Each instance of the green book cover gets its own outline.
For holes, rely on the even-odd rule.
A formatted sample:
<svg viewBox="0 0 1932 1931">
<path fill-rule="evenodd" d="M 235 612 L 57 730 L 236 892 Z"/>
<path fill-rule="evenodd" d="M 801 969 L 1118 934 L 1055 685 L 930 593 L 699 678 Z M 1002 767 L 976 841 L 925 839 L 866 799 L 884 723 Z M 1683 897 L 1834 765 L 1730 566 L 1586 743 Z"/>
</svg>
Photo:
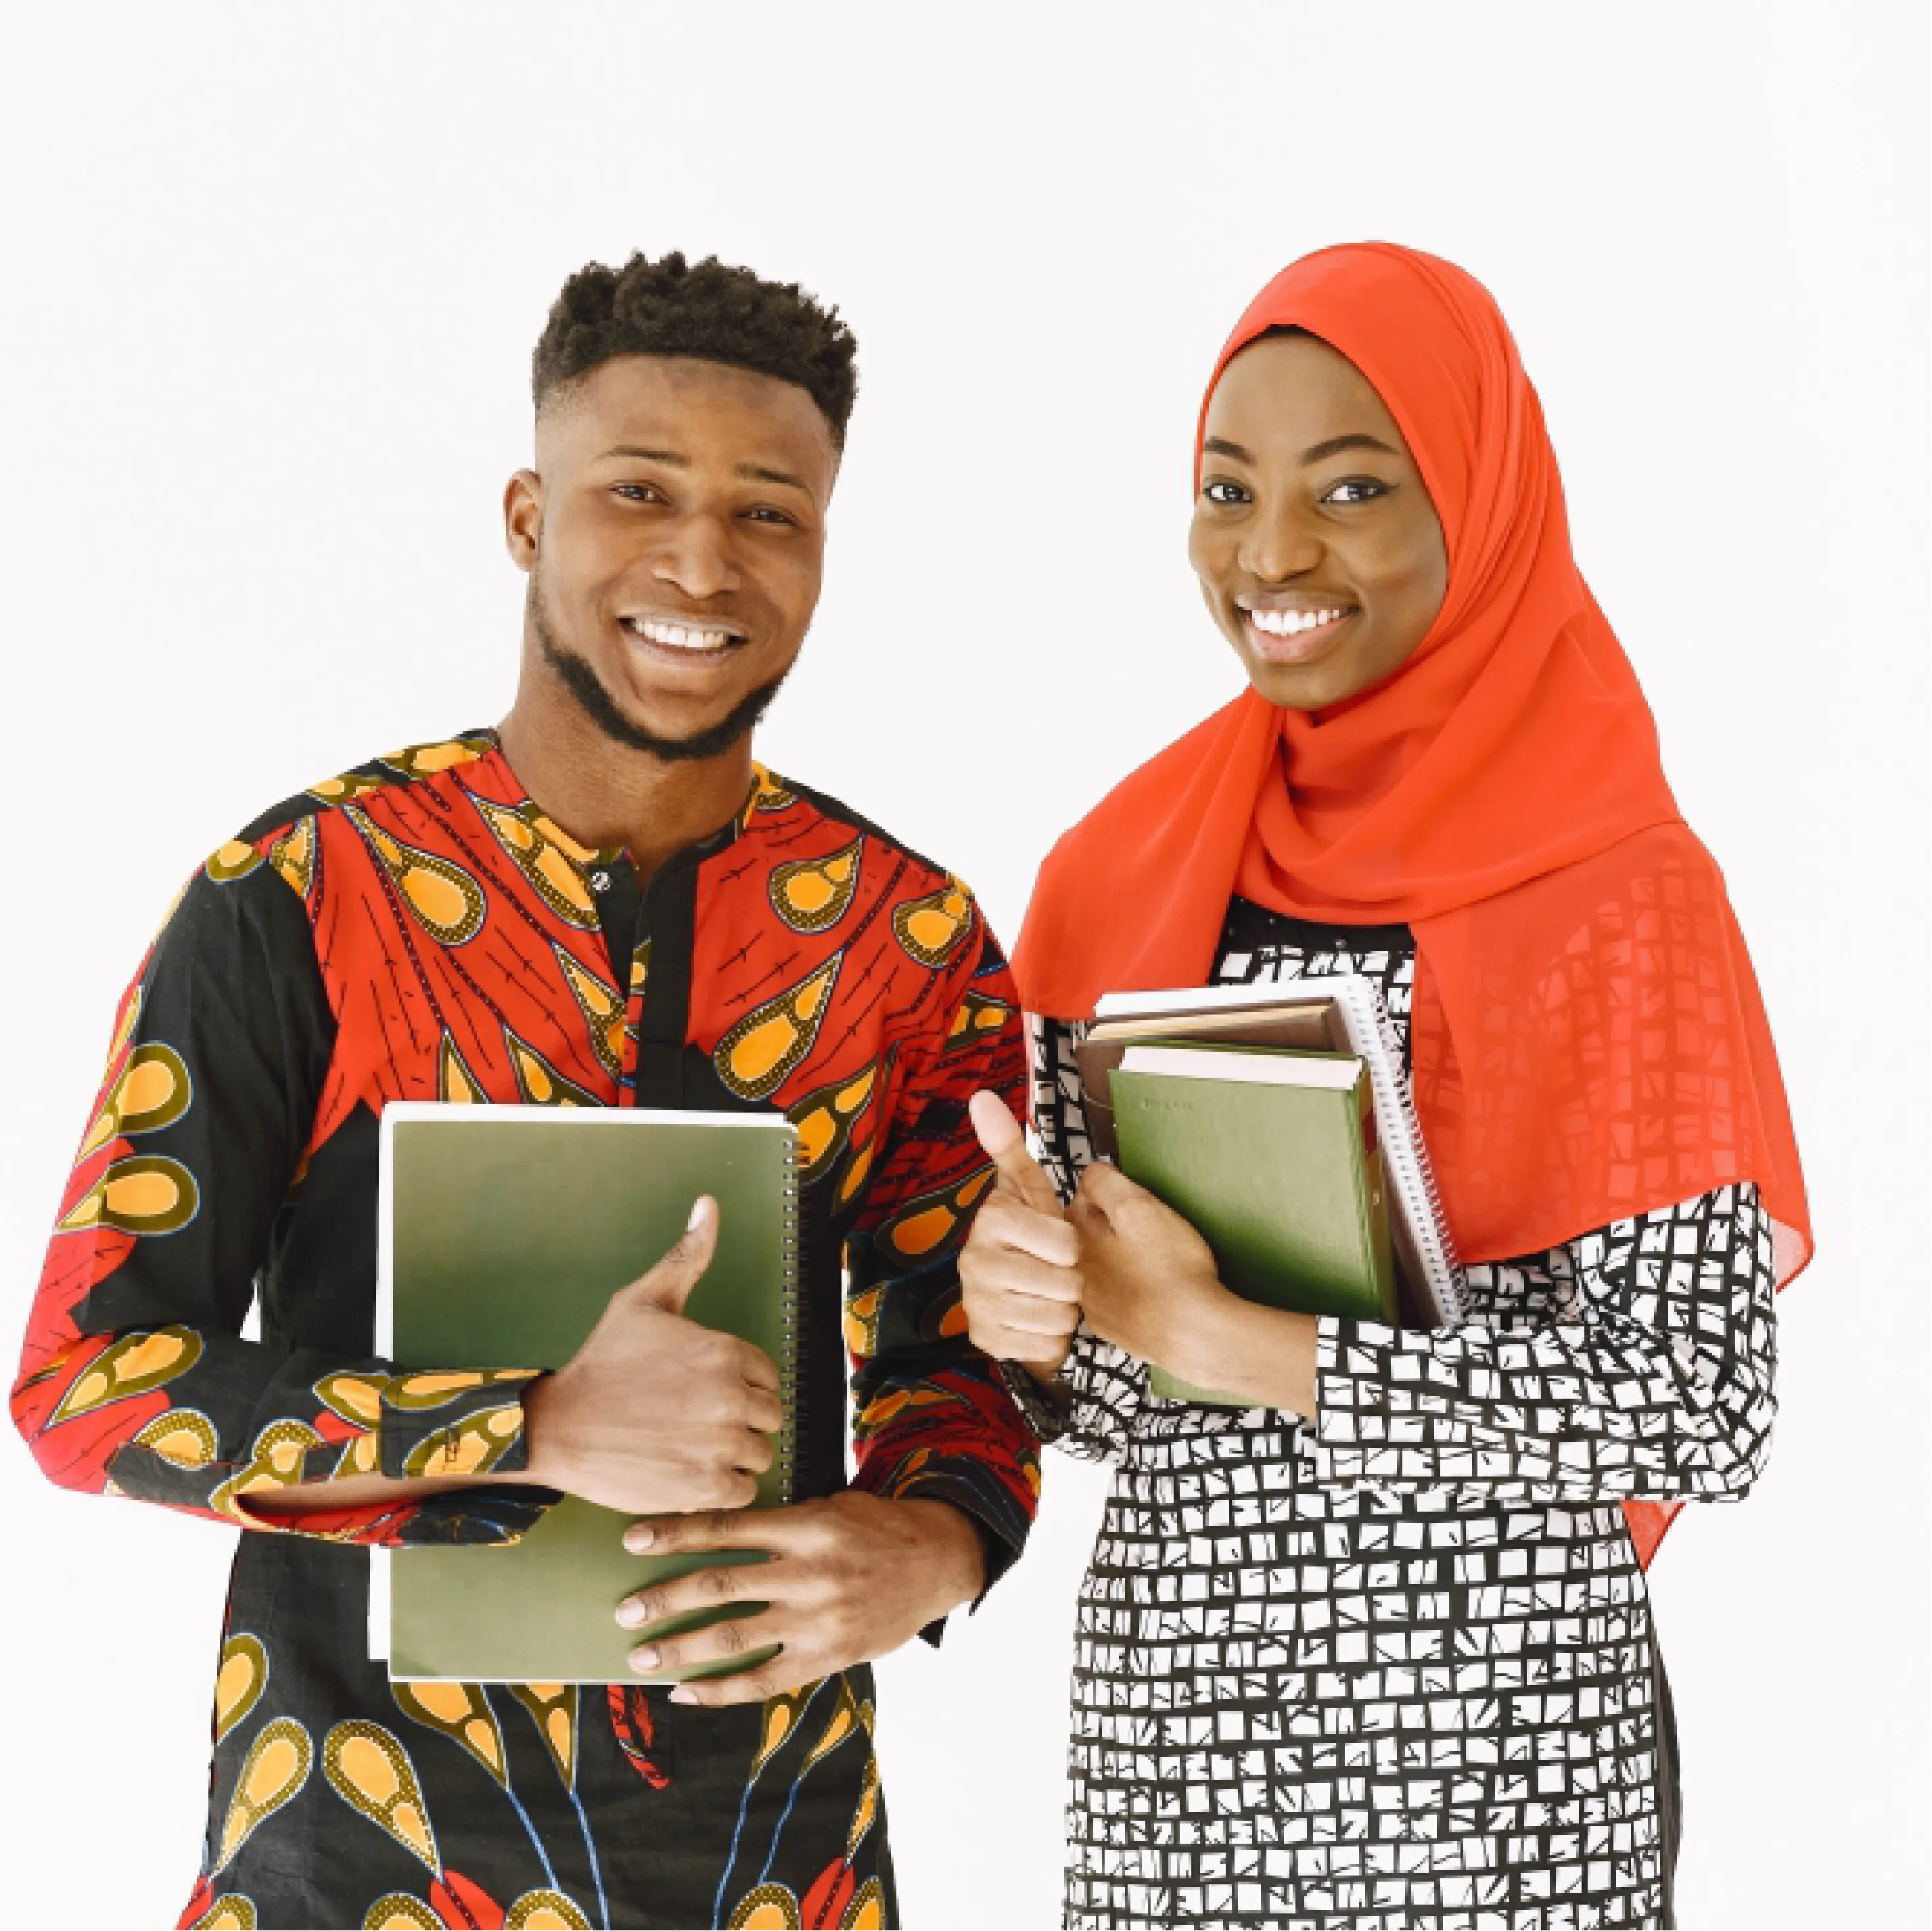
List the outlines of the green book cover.
<svg viewBox="0 0 1932 1931">
<path fill-rule="evenodd" d="M 1388 1321 L 1396 1319 L 1395 1277 L 1370 1083 L 1361 1062 L 1345 1054 L 1296 1053 L 1165 1041 L 1133 1048 L 1112 1079 L 1122 1171 L 1190 1221 L 1213 1249 L 1223 1285 L 1248 1300 L 1296 1312 Z M 1254 1405 L 1241 1397 L 1193 1387 L 1150 1363 L 1153 1390 L 1168 1398 L 1240 1407 Z"/>
<path fill-rule="evenodd" d="M 382 1303 L 389 1330 L 378 1342 L 399 1367 L 560 1367 L 577 1350 L 615 1291 L 645 1273 L 681 1236 L 697 1196 L 710 1193 L 720 1207 L 717 1252 L 686 1306 L 688 1318 L 752 1342 L 778 1366 L 787 1423 L 773 1467 L 760 1480 L 760 1506 L 790 1501 L 796 1284 L 796 1132 L 780 1115 L 408 1104 L 385 1109 L 381 1173 Z M 388 1671 L 392 1678 L 562 1682 L 640 1681 L 626 1661 L 639 1635 L 614 1623 L 615 1606 L 630 1591 L 701 1566 L 694 1558 L 636 1556 L 620 1542 L 631 1516 L 566 1496 L 515 1546 L 400 1549 L 390 1556 Z"/>
</svg>

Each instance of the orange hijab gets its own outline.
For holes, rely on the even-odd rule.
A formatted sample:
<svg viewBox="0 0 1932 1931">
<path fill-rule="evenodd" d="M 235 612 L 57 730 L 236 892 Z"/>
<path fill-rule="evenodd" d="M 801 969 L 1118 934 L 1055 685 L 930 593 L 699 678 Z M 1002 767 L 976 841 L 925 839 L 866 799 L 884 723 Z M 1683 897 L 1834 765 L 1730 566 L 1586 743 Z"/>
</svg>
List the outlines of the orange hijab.
<svg viewBox="0 0 1932 1931">
<path fill-rule="evenodd" d="M 1450 570 L 1443 607 L 1413 656 L 1378 688 L 1319 715 L 1276 709 L 1251 688 L 1128 777 L 1058 843 L 1042 867 L 1012 961 L 1028 1008 L 1059 1018 L 1085 1017 L 1103 991 L 1199 985 L 1207 979 L 1231 896 L 1328 924 L 1408 923 L 1418 945 L 1412 1040 L 1416 1100 L 1462 1257 L 1482 1262 L 1540 1252 L 1594 1228 L 1750 1180 L 1774 1222 L 1780 1286 L 1809 1259 L 1811 1235 L 1802 1178 L 1770 1031 L 1718 868 L 1682 820 L 1662 772 L 1653 721 L 1630 664 L 1572 559 L 1560 481 L 1538 399 L 1494 299 L 1466 272 L 1424 253 L 1372 242 L 1322 250 L 1293 264 L 1262 289 L 1222 349 L 1208 395 L 1232 355 L 1271 328 L 1298 326 L 1346 355 L 1376 389 L 1404 434 L 1444 530 Z M 1629 1504 L 1638 1552 L 1647 1562 L 1676 1505 Z"/>
</svg>

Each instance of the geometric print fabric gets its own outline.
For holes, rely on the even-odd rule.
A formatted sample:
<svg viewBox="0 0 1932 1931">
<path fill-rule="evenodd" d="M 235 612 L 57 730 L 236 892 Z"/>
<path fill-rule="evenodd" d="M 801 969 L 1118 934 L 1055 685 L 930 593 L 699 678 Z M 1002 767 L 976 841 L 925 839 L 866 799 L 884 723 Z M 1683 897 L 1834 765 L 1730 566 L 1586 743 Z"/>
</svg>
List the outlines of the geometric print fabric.
<svg viewBox="0 0 1932 1931">
<path fill-rule="evenodd" d="M 1142 1364 L 1082 1330 L 1061 1381 L 1064 1447 L 1115 1465 L 1115 1476 L 1078 1608 L 1070 1745 L 1066 1921 L 1076 1931 L 1172 1924 L 1456 1930 L 1667 1923 L 1676 1807 L 1673 1736 L 1645 1585 L 1618 1498 L 1737 1499 L 1762 1467 L 1774 1405 L 1770 1226 L 1746 1186 L 1587 1233 L 1548 1253 L 1467 1270 L 1468 1324 L 1434 1335 L 1324 1318 L 1319 1339 L 1317 1424 L 1283 1411 L 1205 1408 L 1154 1396 Z M 1376 979 L 1406 1047 L 1414 951 L 1406 929 L 1316 927 L 1235 901 L 1218 952 L 1215 982 L 1256 982 L 1358 971 Z M 1046 1166 L 1064 1192 L 1089 1157 L 1072 1023 L 1034 1022 L 1034 1112 Z"/>
</svg>

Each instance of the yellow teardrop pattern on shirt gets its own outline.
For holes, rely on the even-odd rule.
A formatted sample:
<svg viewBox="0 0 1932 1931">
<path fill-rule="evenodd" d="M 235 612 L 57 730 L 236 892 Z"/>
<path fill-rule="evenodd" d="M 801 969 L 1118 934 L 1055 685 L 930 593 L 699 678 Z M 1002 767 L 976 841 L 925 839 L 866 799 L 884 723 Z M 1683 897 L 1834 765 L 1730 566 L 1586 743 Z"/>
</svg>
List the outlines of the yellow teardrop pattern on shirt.
<svg viewBox="0 0 1932 1931">
<path fill-rule="evenodd" d="M 230 1637 L 223 1646 L 215 1690 L 215 1740 L 218 1744 L 242 1723 L 257 1703 L 268 1680 L 269 1666 L 266 1649 L 252 1633 L 238 1633 Z"/>
<path fill-rule="evenodd" d="M 225 1867 L 251 1833 L 270 1816 L 292 1799 L 304 1786 L 313 1765 L 313 1746 L 306 1729 L 292 1719 L 282 1717 L 268 1724 L 254 1740 L 242 1765 L 225 1821 L 214 1870 Z"/>
<path fill-rule="evenodd" d="M 847 1855 L 848 1861 L 854 1855 L 876 1818 L 880 1780 L 876 1756 L 870 1750 L 872 1706 L 868 1702 L 862 1711 L 868 1738 L 868 1756 L 863 1776 L 861 1795 L 848 1832 Z M 868 1889 L 872 1892 L 874 1903 L 879 1903 L 876 1877 L 860 1894 L 843 1922 L 848 1926 L 862 1922 L 857 1909 Z"/>
<path fill-rule="evenodd" d="M 1002 1001 L 969 990 L 964 994 L 949 1025 L 943 1051 L 948 1054 L 967 1048 L 982 1039 L 998 1035 L 1011 1015 L 1012 1007 Z"/>
<path fill-rule="evenodd" d="M 172 1324 L 150 1331 L 123 1336 L 93 1360 L 70 1387 L 47 1423 L 49 1428 L 115 1402 L 152 1392 L 185 1373 L 201 1357 L 204 1343 L 198 1332 L 184 1325 Z"/>
<path fill-rule="evenodd" d="M 440 1868 L 436 1842 L 411 1760 L 401 1743 L 382 1726 L 357 1718 L 338 1723 L 327 1735 L 322 1751 L 323 1768 L 328 1783 L 344 1801 L 376 1825 L 435 1872 Z"/>
<path fill-rule="evenodd" d="M 576 1774 L 578 1744 L 578 1688 L 574 1684 L 514 1683 L 506 1685 L 511 1696 L 523 1706 L 534 1721 L 566 1789 L 574 1789 Z"/>
<path fill-rule="evenodd" d="M 268 861 L 294 892 L 306 899 L 310 895 L 315 880 L 318 849 L 316 820 L 311 814 L 299 819 L 269 846 Z"/>
<path fill-rule="evenodd" d="M 443 1477 L 478 1474 L 494 1467 L 520 1436 L 524 1420 L 520 1403 L 513 1402 L 470 1414 L 452 1427 L 438 1430 L 410 1451 L 403 1461 L 404 1474 L 410 1478 Z"/>
<path fill-rule="evenodd" d="M 444 1931 L 446 1921 L 425 1902 L 404 1893 L 390 1892 L 376 1899 L 369 1907 L 362 1921 L 362 1931 Z"/>
<path fill-rule="evenodd" d="M 838 1702 L 824 1730 L 804 1760 L 800 1772 L 810 1768 L 850 1737 L 862 1730 L 859 1706 L 848 1681 L 842 1675 L 838 1681 Z"/>
<path fill-rule="evenodd" d="M 755 814 L 778 812 L 797 803 L 797 795 L 784 781 L 763 766 L 754 762 L 752 787 L 740 814 L 737 828 L 741 833 Z"/>
<path fill-rule="evenodd" d="M 481 733 L 408 747 L 398 752 L 384 755 L 377 761 L 415 778 L 425 778 L 478 760 L 493 748 L 493 739 Z"/>
<path fill-rule="evenodd" d="M 208 1506 L 231 1519 L 260 1528 L 262 1519 L 251 1516 L 241 1507 L 238 1498 L 242 1495 L 295 1486 L 302 1481 L 308 1453 L 326 1446 L 322 1436 L 308 1424 L 289 1419 L 269 1423 L 256 1437 L 249 1462 L 211 1494 Z"/>
<path fill-rule="evenodd" d="M 428 1371 L 394 1377 L 386 1385 L 386 1399 L 395 1408 L 413 1412 L 426 1411 L 445 1405 L 459 1396 L 479 1387 L 526 1381 L 544 1371 L 520 1369 L 454 1371 Z"/>
<path fill-rule="evenodd" d="M 854 1357 L 862 1360 L 869 1359 L 877 1349 L 879 1321 L 886 1293 L 884 1285 L 866 1289 L 848 1299 L 844 1309 L 844 1334 L 848 1348 Z"/>
<path fill-rule="evenodd" d="M 182 1118 L 192 1105 L 193 1087 L 186 1065 L 175 1049 L 163 1042 L 151 1041 L 136 1047 L 83 1137 L 76 1160 L 83 1160 L 118 1135 L 133 1136 L 160 1130 Z"/>
<path fill-rule="evenodd" d="M 622 1075 L 626 1008 L 624 997 L 561 946 L 552 943 L 568 989 L 585 1020 L 593 1049 L 601 1063 L 615 1077 Z"/>
<path fill-rule="evenodd" d="M 254 1902 L 244 1894 L 230 1893 L 216 1897 L 203 1914 L 192 1921 L 187 1931 L 257 1931 L 259 1920 Z"/>
<path fill-rule="evenodd" d="M 994 1171 L 989 1164 L 978 1168 L 962 1180 L 916 1198 L 883 1223 L 874 1235 L 879 1245 L 902 1264 L 910 1267 L 929 1260 L 962 1234 L 970 1215 L 992 1184 Z"/>
<path fill-rule="evenodd" d="M 314 1386 L 313 1392 L 323 1404 L 340 1418 L 361 1429 L 373 1429 L 380 1423 L 387 1378 L 348 1371 L 338 1371 L 323 1375 Z"/>
<path fill-rule="evenodd" d="M 550 1106 L 596 1106 L 600 1103 L 593 1095 L 558 1072 L 550 1062 L 506 1025 L 504 1033 L 520 1099 L 526 1104 Z"/>
<path fill-rule="evenodd" d="M 218 1458 L 218 1437 L 211 1418 L 198 1410 L 172 1408 L 146 1426 L 134 1438 L 134 1444 L 145 1447 L 175 1467 L 190 1471 L 207 1468 Z"/>
<path fill-rule="evenodd" d="M 176 1231 L 192 1222 L 199 1207 L 199 1191 L 190 1171 L 178 1161 L 158 1156 L 133 1156 L 111 1162 L 91 1189 L 57 1223 L 56 1232 L 72 1233 L 103 1227 L 134 1236 L 159 1236 Z"/>
<path fill-rule="evenodd" d="M 466 943 L 482 929 L 487 910 L 483 892 L 470 874 L 451 861 L 398 840 L 376 825 L 361 809 L 351 805 L 344 812 L 377 858 L 417 922 L 440 944 L 452 947 Z"/>
<path fill-rule="evenodd" d="M 590 1931 L 590 1920 L 572 1900 L 555 1890 L 543 1889 L 524 1893 L 512 1904 L 504 1919 L 506 1931 Z"/>
<path fill-rule="evenodd" d="M 837 851 L 819 859 L 787 862 L 776 866 L 768 880 L 767 890 L 774 912 L 794 931 L 808 935 L 829 930 L 844 916 L 853 903 L 862 869 L 863 835 Z"/>
<path fill-rule="evenodd" d="M 947 886 L 936 892 L 896 907 L 892 916 L 892 928 L 902 947 L 919 964 L 934 970 L 944 965 L 972 929 L 974 907 L 970 891 L 957 877 L 950 877 Z"/>
<path fill-rule="evenodd" d="M 442 1103 L 472 1105 L 487 1103 L 489 1095 L 466 1064 L 452 1038 L 446 1032 L 441 1038 L 437 1051 L 437 1098 Z"/>
<path fill-rule="evenodd" d="M 801 982 L 746 1015 L 725 1033 L 714 1051 L 714 1063 L 723 1084 L 739 1097 L 757 1101 L 767 1099 L 805 1059 L 817 1039 L 844 956 L 836 952 Z"/>
<path fill-rule="evenodd" d="M 452 1741 L 477 1761 L 500 1786 L 506 1783 L 503 1739 L 495 1715 L 480 1687 L 467 1683 L 396 1681 L 390 1685 L 394 1701 L 407 1717 Z"/>
<path fill-rule="evenodd" d="M 233 882 L 249 875 L 264 862 L 253 845 L 242 840 L 230 840 L 224 844 L 206 861 L 203 869 L 210 880 L 218 884 Z"/>
<path fill-rule="evenodd" d="M 884 1892 L 880 1879 L 874 1873 L 858 1888 L 841 1920 L 840 1931 L 883 1931 L 886 1921 Z M 867 1826 L 870 1821 L 868 1806 Z M 862 1837 L 862 1829 L 856 1834 Z"/>
<path fill-rule="evenodd" d="M 798 1178 L 801 1184 L 814 1182 L 830 1171 L 849 1144 L 854 1124 L 863 1112 L 876 1087 L 878 1068 L 875 1062 L 850 1076 L 814 1090 L 790 1108 L 788 1116 L 799 1133 Z"/>
<path fill-rule="evenodd" d="M 322 779 L 306 787 L 307 793 L 326 805 L 340 806 L 394 784 L 395 780 L 385 775 L 351 771 Z"/>
<path fill-rule="evenodd" d="M 578 930 L 596 931 L 599 923 L 596 906 L 583 868 L 596 859 L 597 854 L 571 840 L 531 802 L 514 809 L 472 793 L 472 800 L 488 827 L 546 906 L 558 917 Z"/>
<path fill-rule="evenodd" d="M 798 1900 L 787 1886 L 767 1881 L 758 1885 L 742 1899 L 728 1921 L 730 1931 L 799 1931 L 802 1923 Z"/>
<path fill-rule="evenodd" d="M 800 1723 L 806 1705 L 820 1684 L 814 1682 L 768 1699 L 764 1706 L 764 1726 L 760 1747 L 753 1762 L 752 1774 L 754 1777 L 784 1744 Z"/>
</svg>

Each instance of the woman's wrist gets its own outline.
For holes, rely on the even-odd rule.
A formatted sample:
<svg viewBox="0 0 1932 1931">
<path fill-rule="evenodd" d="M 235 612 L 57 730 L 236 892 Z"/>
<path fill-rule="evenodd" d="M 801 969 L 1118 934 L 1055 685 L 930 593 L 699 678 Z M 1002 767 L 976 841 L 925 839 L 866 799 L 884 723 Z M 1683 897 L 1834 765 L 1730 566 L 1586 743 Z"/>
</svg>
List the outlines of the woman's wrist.
<svg viewBox="0 0 1932 1931">
<path fill-rule="evenodd" d="M 1316 1316 L 1251 1303 L 1216 1282 L 1216 1294 L 1204 1297 L 1175 1351 L 1179 1360 L 1162 1363 L 1184 1381 L 1253 1400 L 1256 1405 L 1288 1410 L 1312 1420 L 1316 1411 L 1315 1373 L 1319 1324 Z"/>
</svg>

